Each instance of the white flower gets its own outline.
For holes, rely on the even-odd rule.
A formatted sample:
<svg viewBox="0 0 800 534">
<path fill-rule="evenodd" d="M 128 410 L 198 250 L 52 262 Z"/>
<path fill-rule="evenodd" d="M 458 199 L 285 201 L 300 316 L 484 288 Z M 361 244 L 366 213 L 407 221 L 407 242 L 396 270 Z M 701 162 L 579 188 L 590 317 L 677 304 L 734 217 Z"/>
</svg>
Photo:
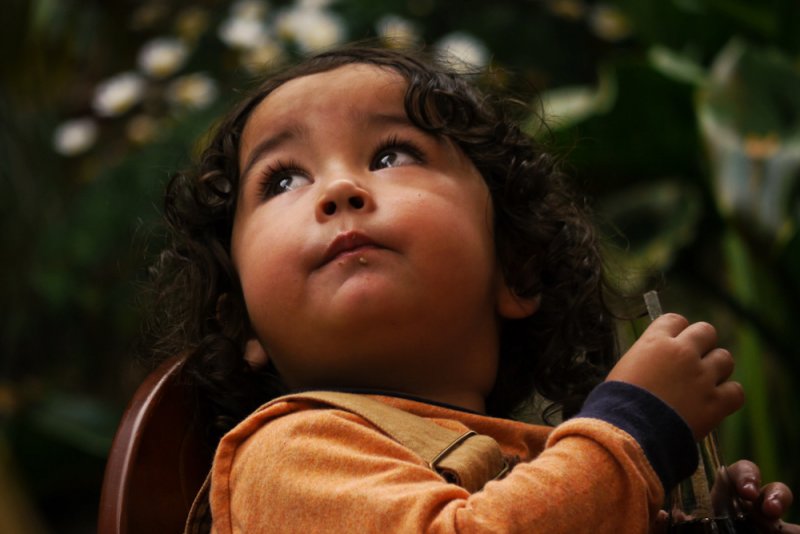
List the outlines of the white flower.
<svg viewBox="0 0 800 534">
<path fill-rule="evenodd" d="M 305 7 L 301 5 L 283 11 L 278 14 L 275 22 L 279 35 L 285 38 L 293 40 L 303 52 L 309 52 L 330 47 L 342 41 L 345 36 L 345 26 L 339 17 L 331 12 L 312 7 Z"/>
<path fill-rule="evenodd" d="M 265 44 L 268 39 L 268 32 L 266 26 L 263 21 L 257 18 L 241 17 L 233 16 L 223 21 L 218 30 L 218 36 L 225 44 L 231 47 L 245 50 L 256 48 Z"/>
<path fill-rule="evenodd" d="M 269 41 L 263 45 L 246 51 L 240 58 L 240 63 L 246 68 L 248 72 L 255 74 L 264 72 L 273 66 L 280 63 L 284 60 L 285 56 L 284 50 L 279 43 L 273 41 Z"/>
<path fill-rule="evenodd" d="M 53 146 L 55 151 L 60 154 L 66 156 L 75 156 L 85 152 L 94 145 L 97 138 L 97 125 L 93 119 L 89 118 L 81 118 L 67 121 L 59 125 L 55 130 L 53 136 Z"/>
<path fill-rule="evenodd" d="M 462 32 L 453 32 L 440 39 L 436 45 L 440 58 L 446 62 L 452 67 L 458 71 L 467 72 L 473 71 L 485 67 L 488 63 L 490 54 L 488 48 L 477 38 L 469 34 Z"/>
<path fill-rule="evenodd" d="M 387 14 L 380 18 L 376 24 L 377 33 L 388 45 L 407 45 L 415 42 L 419 39 L 419 34 L 417 29 L 413 23 L 407 19 L 393 14 Z"/>
<path fill-rule="evenodd" d="M 142 76 L 134 72 L 124 72 L 102 82 L 96 87 L 92 105 L 97 114 L 103 117 L 111 117 L 123 114 L 142 100 L 145 88 L 145 82 Z"/>
<path fill-rule="evenodd" d="M 185 65 L 189 52 L 187 47 L 181 40 L 173 38 L 158 38 L 150 41 L 143 45 L 138 56 L 138 62 L 140 69 L 149 75 L 155 78 L 165 78 L 173 74 L 179 70 Z"/>
<path fill-rule="evenodd" d="M 305 9 L 322 9 L 334 3 L 335 0 L 298 0 L 297 3 L 298 7 Z"/>
<path fill-rule="evenodd" d="M 263 1 L 257 0 L 239 0 L 232 5 L 230 10 L 232 18 L 249 19 L 262 19 L 266 13 L 267 7 Z"/>
<path fill-rule="evenodd" d="M 589 24 L 593 32 L 599 37 L 607 41 L 615 42 L 620 41 L 628 37 L 632 32 L 632 27 L 630 22 L 623 12 L 617 8 L 609 5 L 599 4 L 594 7 L 589 18 Z"/>
<path fill-rule="evenodd" d="M 204 73 L 194 73 L 177 78 L 167 87 L 166 94 L 168 100 L 174 104 L 184 107 L 198 109 L 206 107 L 215 100 L 218 94 L 217 82 Z"/>
</svg>

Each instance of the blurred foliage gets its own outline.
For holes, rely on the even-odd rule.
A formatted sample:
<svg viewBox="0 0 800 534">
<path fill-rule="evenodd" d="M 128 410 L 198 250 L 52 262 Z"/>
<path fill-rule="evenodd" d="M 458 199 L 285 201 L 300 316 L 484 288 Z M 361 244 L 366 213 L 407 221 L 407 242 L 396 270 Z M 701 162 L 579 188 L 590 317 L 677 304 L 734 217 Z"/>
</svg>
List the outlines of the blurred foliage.
<svg viewBox="0 0 800 534">
<path fill-rule="evenodd" d="M 800 349 L 792 306 L 800 300 L 799 190 L 800 150 L 800 4 L 792 0 L 622 0 L 605 3 L 576 0 L 450 0 L 407 0 L 271 1 L 252 13 L 270 31 L 253 35 L 259 46 L 225 43 L 220 27 L 232 17 L 232 3 L 221 0 L 122 1 L 13 0 L 4 3 L 0 81 L 0 177 L 6 196 L 0 218 L 6 260 L 0 266 L 8 311 L 2 324 L 0 372 L 0 469 L 4 489 L 12 481 L 41 519 L 19 512 L 19 532 L 91 532 L 104 459 L 119 413 L 144 372 L 134 359 L 141 314 L 136 298 L 153 250 L 157 249 L 160 194 L 168 174 L 188 163 L 195 142 L 227 105 L 260 74 L 252 65 L 289 58 L 325 39 L 372 38 L 390 25 L 428 44 L 464 38 L 478 57 L 484 46 L 493 65 L 508 69 L 494 78 L 545 111 L 546 129 L 534 114 L 526 127 L 566 151 L 571 171 L 594 201 L 607 234 L 612 275 L 621 277 L 630 292 L 658 284 L 666 308 L 714 323 L 738 360 L 737 377 L 745 385 L 749 403 L 721 429 L 725 458 L 752 457 L 770 479 L 778 478 L 800 488 L 800 427 L 792 423 L 800 405 Z M 137 71 L 143 90 L 105 109 L 97 105 L 99 86 L 118 73 Z M 163 36 L 181 41 L 188 53 L 141 74 L 143 45 Z M 65 141 L 74 155 L 57 154 L 53 139 L 61 124 L 87 117 L 95 127 Z M 294 24 L 288 12 L 316 19 L 311 29 Z M 247 27 L 236 27 L 235 38 L 246 36 Z"/>
</svg>

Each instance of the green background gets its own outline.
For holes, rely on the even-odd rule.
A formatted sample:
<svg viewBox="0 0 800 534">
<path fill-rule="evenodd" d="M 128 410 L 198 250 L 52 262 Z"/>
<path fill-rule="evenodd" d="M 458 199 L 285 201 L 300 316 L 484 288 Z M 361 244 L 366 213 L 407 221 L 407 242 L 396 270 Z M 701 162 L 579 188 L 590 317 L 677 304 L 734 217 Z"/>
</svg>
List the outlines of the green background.
<svg viewBox="0 0 800 534">
<path fill-rule="evenodd" d="M 495 77 L 544 113 L 548 128 L 542 128 L 537 113 L 526 123 L 531 133 L 552 142 L 565 153 L 569 170 L 592 199 L 608 241 L 609 272 L 631 293 L 659 286 L 665 308 L 714 323 L 737 360 L 736 378 L 746 386 L 747 406 L 724 423 L 720 433 L 725 459 L 752 458 L 763 468 L 765 478 L 800 485 L 800 426 L 797 422 L 800 359 L 797 304 L 800 296 L 799 188 L 800 152 L 800 4 L 792 0 L 623 0 L 601 4 L 576 0 L 528 1 L 340 0 L 318 8 L 336 16 L 346 40 L 374 37 L 379 19 L 390 12 L 413 24 L 420 41 L 432 44 L 458 30 L 484 43 L 492 65 L 508 69 Z M 12 532 L 92 532 L 105 457 L 122 409 L 147 367 L 139 359 L 142 313 L 138 300 L 150 260 L 161 239 L 158 224 L 161 191 L 170 173 L 186 165 L 200 136 L 255 75 L 241 66 L 240 54 L 218 39 L 217 28 L 230 12 L 229 1 L 110 2 L 67 0 L 10 0 L 0 16 L 0 152 L 3 320 L 0 352 L 0 504 L 0 530 Z M 179 35 L 191 43 L 186 65 L 165 80 L 149 80 L 145 100 L 117 117 L 97 117 L 91 99 L 99 83 L 120 72 L 137 69 L 137 52 L 150 38 Z M 171 77 L 202 71 L 217 82 L 218 98 L 202 109 L 173 109 L 164 98 Z M 53 150 L 53 132 L 64 120 L 93 115 L 98 123 L 98 140 L 83 154 L 64 156 Z M 156 119 L 156 134 L 146 141 L 132 142 L 125 132 L 133 116 Z M 268 25 L 300 2 L 269 2 L 261 19 Z M 298 43 L 284 33 L 274 37 L 289 58 L 298 53 Z M 622 338 L 630 338 L 642 325 L 622 323 Z M 188 8 L 199 23 L 191 32 Z"/>
</svg>

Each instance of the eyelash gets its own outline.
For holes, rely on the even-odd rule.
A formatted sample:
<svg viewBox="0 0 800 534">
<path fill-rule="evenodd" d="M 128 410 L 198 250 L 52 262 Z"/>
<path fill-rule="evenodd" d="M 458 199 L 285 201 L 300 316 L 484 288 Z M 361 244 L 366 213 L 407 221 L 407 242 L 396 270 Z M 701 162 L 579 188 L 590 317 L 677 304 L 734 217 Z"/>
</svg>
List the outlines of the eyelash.
<svg viewBox="0 0 800 534">
<path fill-rule="evenodd" d="M 263 177 L 259 184 L 259 196 L 264 199 L 268 199 L 278 195 L 282 192 L 276 189 L 279 185 L 282 178 L 295 175 L 309 176 L 308 172 L 295 160 L 279 161 L 269 165 L 262 173 Z M 421 164 L 426 162 L 423 152 L 415 142 L 407 139 L 401 139 L 396 135 L 392 135 L 379 143 L 373 152 L 373 156 L 369 166 L 370 170 L 376 170 L 378 158 L 386 152 L 392 150 L 401 150 L 406 152 Z"/>
<path fill-rule="evenodd" d="M 377 148 L 373 151 L 374 155 L 369 169 L 373 170 L 379 156 L 385 152 L 391 150 L 402 150 L 406 152 L 423 165 L 426 161 L 424 154 L 420 147 L 414 142 L 408 139 L 401 139 L 396 134 L 386 138 L 378 144 Z"/>
<path fill-rule="evenodd" d="M 285 162 L 279 160 L 272 164 L 268 165 L 262 174 L 263 177 L 259 184 L 259 197 L 266 199 L 271 198 L 281 193 L 276 189 L 280 183 L 280 180 L 285 177 L 296 174 L 307 176 L 309 175 L 296 160 L 289 160 Z"/>
</svg>

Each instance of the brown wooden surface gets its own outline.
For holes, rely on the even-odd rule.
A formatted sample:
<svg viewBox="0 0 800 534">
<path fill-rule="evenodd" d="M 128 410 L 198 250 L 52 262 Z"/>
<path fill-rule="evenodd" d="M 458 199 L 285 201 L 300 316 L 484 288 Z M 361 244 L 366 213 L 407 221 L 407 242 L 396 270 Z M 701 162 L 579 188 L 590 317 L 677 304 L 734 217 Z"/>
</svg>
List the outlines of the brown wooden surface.
<svg viewBox="0 0 800 534">
<path fill-rule="evenodd" d="M 210 467 L 211 451 L 206 445 L 196 424 L 194 399 L 188 388 L 179 382 L 178 378 L 182 359 L 175 357 L 165 362 L 147 377 L 134 395 L 122 418 L 113 442 L 106 468 L 101 496 L 98 524 L 98 534 L 181 533 L 191 504 Z"/>
</svg>

